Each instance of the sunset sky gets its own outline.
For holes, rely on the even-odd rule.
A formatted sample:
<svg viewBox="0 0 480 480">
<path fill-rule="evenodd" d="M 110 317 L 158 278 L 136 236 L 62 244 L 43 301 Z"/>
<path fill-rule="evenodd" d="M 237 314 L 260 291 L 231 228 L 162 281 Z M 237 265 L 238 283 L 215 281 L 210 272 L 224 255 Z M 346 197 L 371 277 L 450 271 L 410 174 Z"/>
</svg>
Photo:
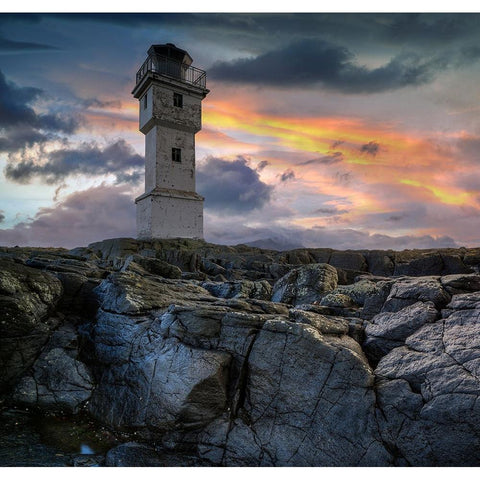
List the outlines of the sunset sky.
<svg viewBox="0 0 480 480">
<path fill-rule="evenodd" d="M 135 236 L 135 197 L 144 192 L 144 137 L 138 130 L 138 101 L 131 96 L 136 74 L 151 44 L 171 42 L 188 51 L 197 67 L 206 70 L 209 94 L 203 102 L 203 129 L 196 137 L 197 191 L 205 197 L 205 240 L 215 243 L 234 244 L 270 239 L 285 247 L 330 247 L 340 249 L 398 249 L 480 245 L 480 14 L 109 14 L 0 14 L 0 245 L 79 246 L 107 238 Z"/>
</svg>

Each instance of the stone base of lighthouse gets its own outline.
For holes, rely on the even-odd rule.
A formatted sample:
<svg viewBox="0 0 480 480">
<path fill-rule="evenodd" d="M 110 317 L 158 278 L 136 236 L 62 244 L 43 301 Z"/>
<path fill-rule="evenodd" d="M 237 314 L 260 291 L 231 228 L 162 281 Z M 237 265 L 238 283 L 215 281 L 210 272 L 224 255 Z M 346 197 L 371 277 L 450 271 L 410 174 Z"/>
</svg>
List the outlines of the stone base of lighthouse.
<svg viewBox="0 0 480 480">
<path fill-rule="evenodd" d="M 136 205 L 137 239 L 193 238 L 203 239 L 203 197 L 194 192 L 164 189 L 157 188 L 140 196 L 135 201 Z"/>
</svg>

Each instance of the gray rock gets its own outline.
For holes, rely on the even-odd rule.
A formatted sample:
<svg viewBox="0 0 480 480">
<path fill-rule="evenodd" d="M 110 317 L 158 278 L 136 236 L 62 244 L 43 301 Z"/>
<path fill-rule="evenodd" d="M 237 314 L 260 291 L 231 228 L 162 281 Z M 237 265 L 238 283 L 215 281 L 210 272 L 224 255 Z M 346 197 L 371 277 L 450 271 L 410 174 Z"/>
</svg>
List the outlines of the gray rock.
<svg viewBox="0 0 480 480">
<path fill-rule="evenodd" d="M 456 310 L 461 310 L 480 309 L 480 291 L 477 292 L 467 293 L 463 294 L 459 294 L 453 295 L 450 302 L 447 306 L 447 309 Z"/>
<path fill-rule="evenodd" d="M 187 281 L 163 279 L 154 277 L 147 278 L 127 273 L 113 273 L 96 288 L 95 292 L 98 296 L 102 310 L 123 314 L 141 314 L 146 311 L 157 309 L 166 309 L 171 303 L 184 304 L 192 304 L 196 301 L 207 301 L 213 299 L 206 290 Z"/>
<path fill-rule="evenodd" d="M 392 276 L 394 272 L 395 266 L 393 259 L 395 254 L 391 251 L 369 251 L 365 253 L 366 257 L 366 260 L 368 264 L 368 271 L 374 275 L 387 276 Z"/>
<path fill-rule="evenodd" d="M 419 466 L 479 466 L 480 454 L 477 446 L 480 440 L 478 399 L 480 388 L 480 337 L 479 308 L 454 311 L 447 319 L 441 319 L 434 323 L 427 323 L 407 339 L 404 347 L 397 348 L 381 359 L 375 372 L 380 380 L 377 390 L 378 405 L 381 413 L 378 417 L 382 436 L 408 465 Z"/>
<path fill-rule="evenodd" d="M 395 281 L 392 286 L 388 297 L 382 308 L 382 312 L 395 312 L 400 310 L 419 301 L 427 302 L 430 301 L 434 303 L 437 309 L 441 309 L 449 302 L 451 297 L 442 286 L 438 277 L 426 277 L 410 278 L 406 277 Z"/>
<path fill-rule="evenodd" d="M 386 301 L 390 294 L 391 288 L 394 282 L 392 279 L 388 281 L 380 281 L 375 283 L 376 291 L 372 294 L 365 297 L 364 304 L 362 312 L 362 318 L 370 319 L 377 314 L 381 312 Z"/>
<path fill-rule="evenodd" d="M 441 283 L 447 292 L 453 295 L 454 294 L 479 291 L 480 289 L 480 275 L 476 274 L 456 274 L 454 275 L 448 275 L 441 277 Z"/>
<path fill-rule="evenodd" d="M 15 383 L 34 362 L 47 340 L 50 333 L 60 322 L 60 317 L 51 315 L 62 294 L 62 286 L 60 282 L 54 275 L 25 266 L 6 258 L 0 258 L 0 391 L 5 390 Z"/>
<path fill-rule="evenodd" d="M 93 378 L 85 365 L 70 356 L 61 348 L 53 348 L 46 353 L 42 354 L 34 364 L 32 377 L 24 377 L 15 388 L 12 399 L 22 404 L 41 407 L 47 410 L 65 410 L 69 412 L 76 413 L 84 402 L 90 398 L 93 388 Z"/>
<path fill-rule="evenodd" d="M 442 272 L 442 276 L 453 274 L 466 274 L 473 273 L 473 270 L 465 264 L 461 256 L 459 255 L 445 254 L 441 254 L 444 265 Z"/>
<path fill-rule="evenodd" d="M 324 296 L 320 302 L 320 306 L 334 307 L 345 308 L 354 307 L 358 307 L 358 306 L 349 295 L 337 292 L 333 292 L 328 294 Z"/>
<path fill-rule="evenodd" d="M 366 279 L 362 279 L 350 285 L 341 285 L 337 287 L 336 292 L 349 296 L 356 304 L 363 307 L 367 299 L 368 298 L 374 296 L 379 292 L 379 288 L 376 282 Z"/>
<path fill-rule="evenodd" d="M 444 268 L 444 265 L 442 257 L 439 253 L 431 253 L 425 254 L 417 258 L 410 259 L 402 262 L 402 253 L 396 253 L 396 259 L 394 275 L 399 276 L 403 275 L 408 276 L 418 276 L 437 275 L 441 275 Z"/>
<path fill-rule="evenodd" d="M 318 330 L 321 334 L 338 335 L 347 335 L 349 331 L 349 321 L 340 317 L 335 317 L 323 315 L 317 313 L 306 311 L 296 308 L 289 310 L 289 320 L 293 322 L 312 326 Z"/>
<path fill-rule="evenodd" d="M 136 426 L 137 428 L 146 427 L 163 430 L 167 429 L 199 427 L 208 423 L 226 408 L 226 389 L 230 357 L 227 353 L 193 348 L 173 340 L 164 340 L 162 336 L 153 330 L 148 330 L 133 343 L 133 353 L 128 362 L 118 366 L 112 365 L 105 370 L 89 404 L 91 415 L 116 428 Z"/>
<path fill-rule="evenodd" d="M 273 287 L 272 301 L 296 305 L 318 301 L 336 288 L 338 276 L 335 268 L 326 264 L 313 264 L 297 268 L 278 280 Z"/>
<path fill-rule="evenodd" d="M 115 238 L 93 243 L 88 245 L 88 249 L 101 259 L 104 265 L 117 265 L 123 263 L 124 259 L 133 254 L 136 254 L 140 249 L 140 242 L 131 238 Z"/>
<path fill-rule="evenodd" d="M 317 329 L 308 325 L 273 319 L 266 322 L 254 342 L 249 356 L 245 400 L 239 415 L 230 425 L 230 429 L 226 429 L 221 421 L 216 422 L 216 427 L 206 431 L 200 445 L 209 445 L 213 451 L 212 458 L 218 458 L 215 448 L 221 448 L 225 444 L 222 464 L 230 466 L 283 466 L 388 465 L 391 457 L 385 450 L 376 433 L 376 424 L 373 412 L 374 395 L 372 390 L 373 378 L 365 358 L 356 342 L 345 336 L 321 335 Z"/>
<path fill-rule="evenodd" d="M 380 359 L 388 353 L 394 348 L 403 345 L 406 339 L 426 323 L 434 322 L 439 314 L 432 302 L 418 302 L 408 306 L 397 312 L 387 312 L 376 315 L 367 325 L 365 329 L 365 334 L 366 338 L 363 347 L 367 355 L 371 362 L 376 365 Z"/>
<path fill-rule="evenodd" d="M 112 467 L 186 467 L 209 466 L 209 462 L 203 462 L 196 456 L 185 453 L 168 452 L 156 449 L 150 446 L 136 442 L 130 442 L 119 445 L 108 451 L 105 460 L 105 466 Z"/>
<path fill-rule="evenodd" d="M 83 455 L 78 455 L 73 458 L 73 467 L 100 467 L 105 466 L 105 456 L 100 454 L 85 454 Z"/>
<path fill-rule="evenodd" d="M 201 267 L 202 271 L 209 275 L 214 276 L 222 274 L 226 274 L 226 269 L 223 267 L 207 259 L 202 259 L 201 263 Z"/>
<path fill-rule="evenodd" d="M 367 271 L 367 264 L 365 258 L 362 254 L 358 252 L 344 251 L 333 251 L 328 262 L 330 265 L 346 270 L 363 271 Z"/>
<path fill-rule="evenodd" d="M 148 273 L 171 279 L 178 279 L 182 277 L 182 272 L 179 267 L 168 263 L 159 259 L 147 257 L 140 255 L 129 255 L 126 259 L 121 271 L 126 272 L 132 271 L 134 273 Z M 138 269 L 140 267 L 140 272 Z"/>
<path fill-rule="evenodd" d="M 160 458 L 154 448 L 135 442 L 129 442 L 115 447 L 108 451 L 105 457 L 105 467 L 159 467 L 164 466 L 162 463 Z"/>
<path fill-rule="evenodd" d="M 263 300 L 270 300 L 272 292 L 272 287 L 266 280 L 254 282 L 247 280 L 242 281 L 222 282 L 219 283 L 205 282 L 200 285 L 207 290 L 211 294 L 216 297 L 225 298 L 253 298 Z"/>
</svg>

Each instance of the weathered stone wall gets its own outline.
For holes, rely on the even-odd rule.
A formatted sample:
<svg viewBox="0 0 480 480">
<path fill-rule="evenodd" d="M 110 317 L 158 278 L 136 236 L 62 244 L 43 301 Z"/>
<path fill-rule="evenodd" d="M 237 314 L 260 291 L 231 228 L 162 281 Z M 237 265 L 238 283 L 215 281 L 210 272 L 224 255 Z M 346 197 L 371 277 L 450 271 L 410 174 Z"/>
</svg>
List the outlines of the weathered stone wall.
<svg viewBox="0 0 480 480">
<path fill-rule="evenodd" d="M 138 237 L 147 239 L 156 238 L 174 238 L 178 237 L 195 238 L 203 238 L 203 200 L 201 197 L 185 196 L 180 196 L 182 192 L 174 191 L 158 193 L 152 193 L 140 199 L 137 199 L 137 215 Z"/>
</svg>

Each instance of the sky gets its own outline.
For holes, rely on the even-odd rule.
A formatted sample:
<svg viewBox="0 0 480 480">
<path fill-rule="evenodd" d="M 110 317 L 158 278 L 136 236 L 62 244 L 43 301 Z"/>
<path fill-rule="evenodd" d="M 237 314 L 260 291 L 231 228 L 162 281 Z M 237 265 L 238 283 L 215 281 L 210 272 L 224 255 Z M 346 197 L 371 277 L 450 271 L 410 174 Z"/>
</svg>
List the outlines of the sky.
<svg viewBox="0 0 480 480">
<path fill-rule="evenodd" d="M 299 14 L 196 13 L 14 14 L 4 13 L 0 15 L 0 245 L 61 246 L 71 248 L 108 238 L 136 236 L 134 198 L 144 192 L 144 137 L 138 130 L 138 101 L 131 96 L 136 72 L 146 58 L 149 45 L 170 42 L 189 52 L 194 66 L 206 70 L 209 93 L 203 102 L 203 129 L 196 135 L 197 191 L 205 197 L 204 238 L 211 243 L 236 244 L 268 240 L 281 248 L 326 247 L 341 249 L 393 249 L 479 246 L 480 240 L 480 14 L 333 13 Z"/>
</svg>

